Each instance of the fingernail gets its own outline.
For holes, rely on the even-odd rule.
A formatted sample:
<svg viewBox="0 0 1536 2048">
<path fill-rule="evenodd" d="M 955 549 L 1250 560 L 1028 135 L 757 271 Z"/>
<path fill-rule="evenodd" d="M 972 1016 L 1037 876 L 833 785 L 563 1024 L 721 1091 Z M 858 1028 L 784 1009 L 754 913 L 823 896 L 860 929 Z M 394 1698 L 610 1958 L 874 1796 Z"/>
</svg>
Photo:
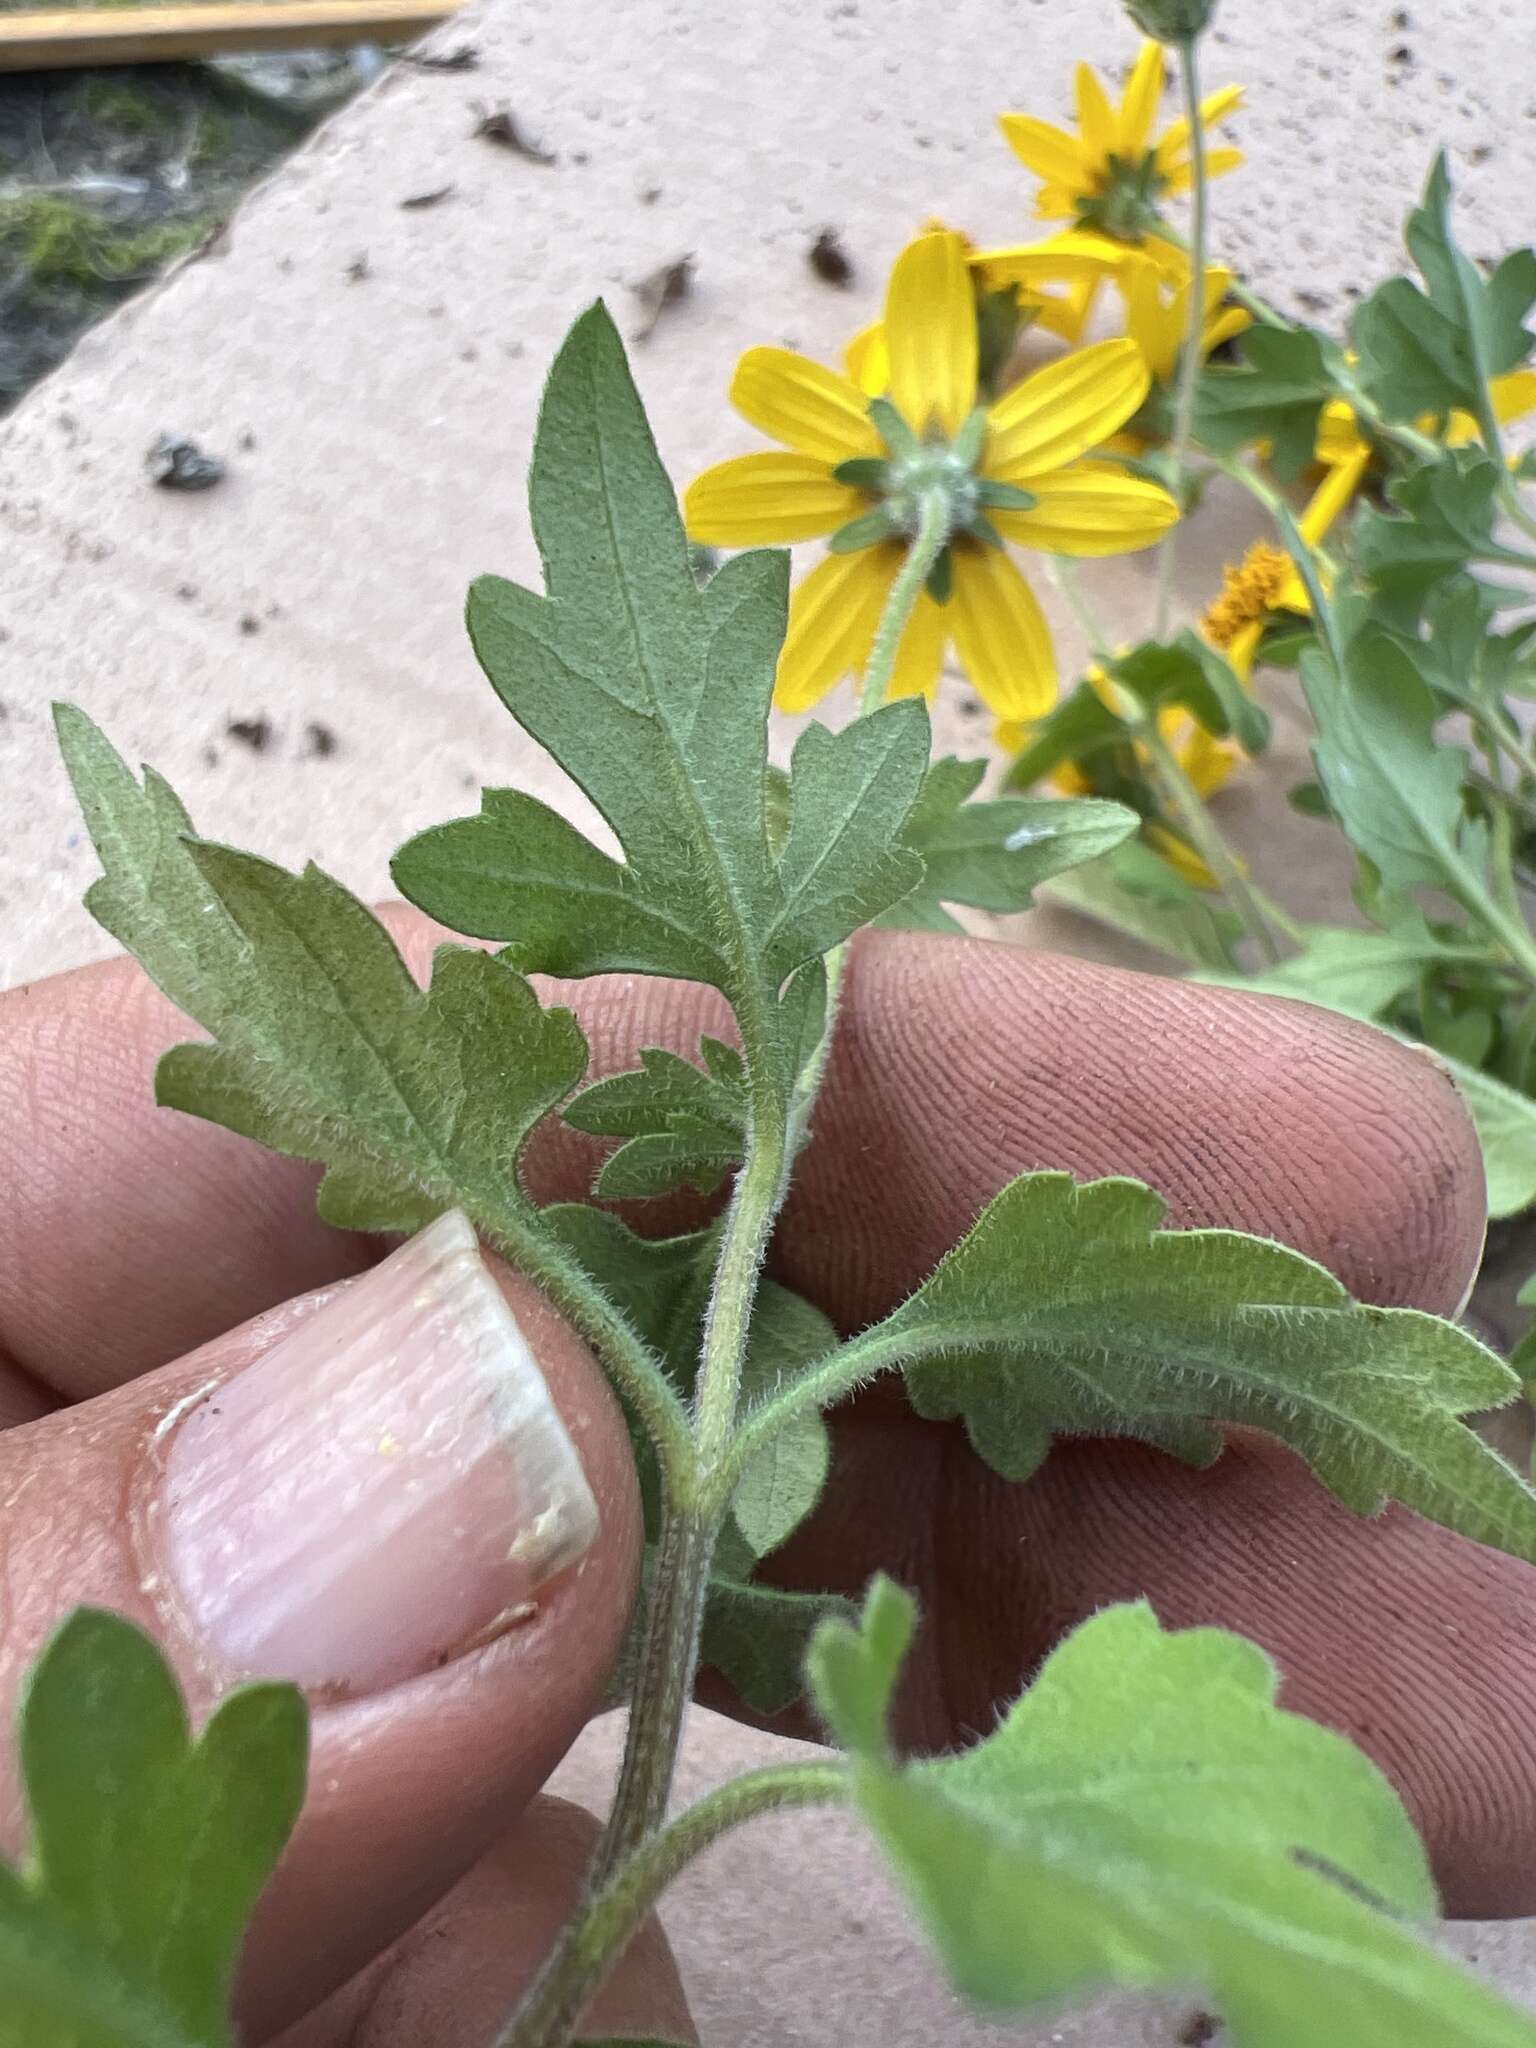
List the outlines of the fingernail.
<svg viewBox="0 0 1536 2048">
<path fill-rule="evenodd" d="M 597 1536 L 598 1511 L 575 1449 L 529 1346 L 461 1213 L 444 1216 L 312 1315 L 176 1426 L 164 1467 L 161 1520 L 165 1575 L 181 1621 L 234 1671 L 346 1694 L 374 1691 L 441 1665 L 514 1618 L 540 1587 L 579 1558 Z"/>
</svg>

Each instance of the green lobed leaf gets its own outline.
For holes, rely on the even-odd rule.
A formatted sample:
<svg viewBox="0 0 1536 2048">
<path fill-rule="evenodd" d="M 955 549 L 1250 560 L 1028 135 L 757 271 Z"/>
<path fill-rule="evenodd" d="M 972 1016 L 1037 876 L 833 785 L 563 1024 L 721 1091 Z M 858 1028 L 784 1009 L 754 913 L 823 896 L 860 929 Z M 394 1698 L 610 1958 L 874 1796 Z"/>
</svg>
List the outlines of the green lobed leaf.
<svg viewBox="0 0 1536 2048">
<path fill-rule="evenodd" d="M 961 904 L 998 914 L 1029 909 L 1035 888 L 1050 877 L 1107 852 L 1137 829 L 1137 815 L 1124 806 L 1091 800 L 1010 798 L 971 802 L 987 764 L 944 757 L 932 763 L 903 835 L 904 843 L 923 860 L 923 878 L 918 887 L 875 921 L 889 927 L 953 933 L 963 930 L 944 905 Z"/>
<path fill-rule="evenodd" d="M 459 930 L 503 941 L 521 969 L 573 974 L 632 971 L 684 976 L 720 987 L 734 1006 L 755 1064 L 767 1062 L 781 1092 L 791 1086 L 804 1018 L 799 1005 L 780 999 L 787 978 L 916 886 L 920 864 L 898 841 L 927 764 L 927 713 L 916 699 L 889 705 L 837 736 L 812 726 L 801 735 L 791 767 L 787 835 L 774 846 L 766 811 L 766 727 L 787 602 L 787 557 L 781 553 L 736 556 L 701 589 L 689 571 L 684 532 L 613 322 L 599 305 L 574 324 L 546 384 L 530 479 L 530 507 L 545 569 L 547 597 L 490 576 L 473 585 L 468 610 L 471 637 L 487 675 L 515 718 L 578 781 L 616 834 L 625 859 L 612 860 L 525 796 L 488 792 L 482 813 L 418 835 L 397 855 L 393 874 L 406 896 Z"/>
<path fill-rule="evenodd" d="M 804 1671 L 807 1649 L 822 1623 L 850 1612 L 847 1601 L 832 1594 L 784 1591 L 728 1576 L 717 1569 L 709 1581 L 701 1641 L 701 1664 L 722 1676 L 750 1710 L 765 1717 L 776 1716 L 798 1702 L 805 1693 Z"/>
<path fill-rule="evenodd" d="M 1423 463 L 1390 483 L 1386 491 L 1394 511 L 1388 514 L 1366 504 L 1357 516 L 1351 542 L 1355 563 L 1377 599 L 1376 614 L 1400 630 L 1413 631 L 1437 587 L 1475 561 L 1519 561 L 1495 537 L 1494 524 L 1502 477 L 1499 463 L 1476 448 L 1449 449 L 1439 460 Z"/>
<path fill-rule="evenodd" d="M 1028 790 L 1063 763 L 1082 761 L 1105 748 L 1125 744 L 1128 736 L 1123 721 L 1112 711 L 1092 685 L 1085 681 L 1061 698 L 1053 710 L 1032 726 L 1027 743 L 1006 772 L 1005 788 Z"/>
<path fill-rule="evenodd" d="M 67 706 L 56 713 L 61 749 L 105 873 L 85 898 L 95 918 L 136 956 L 168 997 L 211 1034 L 214 1043 L 174 1047 L 156 1070 L 157 1099 L 327 1167 L 318 1202 L 327 1221 L 362 1230 L 410 1230 L 455 1204 L 486 1217 L 520 1200 L 515 1163 L 531 1129 L 582 1078 L 585 1041 L 569 1010 L 543 1010 L 529 984 L 502 958 L 457 946 L 438 949 L 429 991 L 418 989 L 388 933 L 368 909 L 316 867 L 296 876 L 259 858 L 195 839 L 185 810 L 162 779 L 147 769 L 141 786 L 90 720 Z"/>
<path fill-rule="evenodd" d="M 1270 463 L 1280 480 L 1294 480 L 1313 460 L 1321 408 L 1338 395 L 1344 359 L 1336 344 L 1318 332 L 1302 327 L 1277 327 L 1260 324 L 1249 329 L 1238 342 L 1242 361 L 1234 367 L 1211 363 L 1202 370 L 1197 393 L 1196 440 L 1218 454 L 1230 454 L 1261 441 L 1271 443 Z"/>
<path fill-rule="evenodd" d="M 1242 928 L 1236 917 L 1176 873 L 1153 850 L 1137 840 L 1128 840 L 1106 857 L 1051 880 L 1042 890 L 1048 901 L 1093 920 L 1191 966 L 1230 967 Z"/>
<path fill-rule="evenodd" d="M 194 1742 L 174 1678 L 155 1646 L 126 1619 L 81 1608 L 60 1627 L 30 1670 L 20 1710 L 20 1760 L 32 1821 L 32 1856 L 24 1872 L 0 1864 L 0 2042 L 7 2048 L 231 2048 L 229 2004 L 235 1961 L 252 1910 L 290 1833 L 302 1802 L 307 1756 L 307 1714 L 299 1691 L 284 1685 L 247 1686 L 227 1696 Z"/>
<path fill-rule="evenodd" d="M 742 1475 L 730 1502 L 734 1524 L 756 1558 L 777 1549 L 816 1506 L 824 1487 L 830 1463 L 830 1443 L 825 1422 L 816 1410 L 799 1414 L 757 1453 Z M 809 1301 L 772 1281 L 761 1287 L 749 1339 L 741 1386 L 742 1412 L 787 1387 L 838 1348 L 838 1334 L 829 1319 Z"/>
<path fill-rule="evenodd" d="M 1311 927 L 1304 951 L 1256 975 L 1200 973 L 1192 979 L 1310 1002 L 1367 1020 L 1373 1019 L 1415 986 L 1428 966 L 1463 958 L 1463 951 L 1448 947 L 1431 932 L 1421 913 L 1414 910 L 1390 931 Z"/>
<path fill-rule="evenodd" d="M 1204 729 L 1219 738 L 1234 738 L 1250 755 L 1262 752 L 1269 742 L 1270 724 L 1266 713 L 1221 653 L 1186 628 L 1172 642 L 1145 641 L 1115 661 L 1115 679 L 1134 692 L 1150 710 L 1183 705 Z"/>
<path fill-rule="evenodd" d="M 1388 1780 L 1341 1736 L 1276 1706 L 1277 1671 L 1257 1646 L 1212 1627 L 1165 1632 L 1145 1603 L 1107 1608 L 1063 1641 L 996 1731 L 962 1754 L 904 1765 L 893 1756 L 885 1725 L 916 1612 L 910 1597 L 877 1578 L 858 1625 L 834 1621 L 819 1631 L 809 1658 L 813 1694 L 830 1727 L 855 1758 L 855 1798 L 957 1991 L 999 2014 L 1059 2002 L 1104 1986 L 1199 1988 L 1221 2012 L 1236 2048 L 1294 2048 L 1301 2042 L 1349 2043 L 1349 2048 L 1533 2048 L 1536 2025 L 1417 1939 L 1394 1915 L 1429 1916 L 1435 1899 L 1423 1852 Z"/>
<path fill-rule="evenodd" d="M 1444 152 L 1435 159 L 1420 205 L 1409 217 L 1405 239 L 1425 282 L 1423 291 L 1406 277 L 1389 280 L 1360 305 L 1351 324 L 1361 385 L 1389 416 L 1409 422 L 1426 413 L 1443 417 L 1458 407 L 1475 413 L 1490 380 L 1526 361 L 1534 339 L 1524 324 L 1536 299 L 1536 254 L 1527 248 L 1510 254 L 1486 279 L 1458 246 L 1451 226 L 1451 186 Z"/>
<path fill-rule="evenodd" d="M 1130 1435 L 1200 1463 L 1219 1454 L 1218 1421 L 1261 1427 L 1305 1457 L 1320 1480 L 1354 1511 L 1371 1515 L 1392 1499 L 1465 1535 L 1536 1562 L 1536 1496 L 1460 1417 L 1511 1400 L 1517 1388 L 1506 1367 L 1464 1330 L 1416 1311 L 1360 1305 L 1322 1266 L 1278 1244 L 1228 1231 L 1164 1229 L 1164 1202 L 1149 1189 L 1125 1178 L 1077 1184 L 1065 1173 L 1036 1173 L 1005 1187 L 914 1296 L 857 1341 L 903 1364 L 912 1404 L 926 1418 L 962 1417 L 978 1454 L 1008 1478 L 1027 1478 L 1058 1434 Z"/>
<path fill-rule="evenodd" d="M 749 1114 L 743 1062 L 738 1052 L 717 1040 L 704 1040 L 703 1068 L 665 1049 L 650 1047 L 640 1051 L 641 1066 L 591 1084 L 566 1105 L 564 1119 L 574 1128 L 590 1134 L 621 1137 L 627 1140 L 602 1165 L 593 1191 L 600 1200 L 657 1195 L 683 1184 L 709 1195 L 742 1159 Z"/>
<path fill-rule="evenodd" d="M 1343 679 L 1320 647 L 1301 658 L 1302 683 L 1318 730 L 1313 754 L 1329 807 L 1357 851 L 1372 863 L 1386 889 L 1394 893 L 1420 886 L 1444 887 L 1474 913 L 1486 902 L 1486 831 L 1467 815 L 1462 796 L 1468 759 L 1464 748 L 1436 743 L 1436 705 L 1408 646 L 1369 626 L 1348 644 Z"/>
</svg>

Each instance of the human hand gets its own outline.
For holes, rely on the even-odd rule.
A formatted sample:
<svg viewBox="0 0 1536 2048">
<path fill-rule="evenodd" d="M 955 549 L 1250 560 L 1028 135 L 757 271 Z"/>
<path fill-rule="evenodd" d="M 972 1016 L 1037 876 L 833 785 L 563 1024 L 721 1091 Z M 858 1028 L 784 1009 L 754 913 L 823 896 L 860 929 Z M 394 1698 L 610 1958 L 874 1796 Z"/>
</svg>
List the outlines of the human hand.
<svg viewBox="0 0 1536 2048">
<path fill-rule="evenodd" d="M 124 1613 L 158 1637 L 197 1716 L 248 1675 L 299 1679 L 313 1706 L 309 1800 L 248 1944 L 239 1999 L 243 2040 L 300 2048 L 477 2048 L 492 2037 L 578 1900 L 598 1824 L 539 1788 L 600 1702 L 633 1602 L 642 1529 L 624 1421 L 587 1351 L 524 1281 L 481 1255 L 466 1222 L 450 1215 L 395 1252 L 317 1225 L 311 1172 L 152 1104 L 150 1069 L 179 1022 L 131 963 L 118 961 L 0 996 L 0 1143 L 10 1195 L 0 1228 L 0 1705 L 7 1727 L 27 1665 L 64 1612 L 87 1602 Z M 587 2014 L 592 2033 L 695 2039 L 670 1954 L 652 1923 Z M 0 1847 L 14 1857 L 25 1831 L 10 1742 L 0 1746 Z"/>
<path fill-rule="evenodd" d="M 1474 1267 L 1482 1229 L 1480 1162 L 1450 1089 L 1428 1062 L 1324 1014 L 978 945 L 957 977 L 953 942 L 872 936 L 859 947 L 827 1098 L 777 1245 L 780 1273 L 852 1328 L 900 1298 L 1007 1177 L 1037 1165 L 1139 1173 L 1169 1197 L 1177 1222 L 1235 1224 L 1275 1235 L 1322 1259 L 1365 1298 L 1453 1309 Z M 1532 1813 L 1528 1655 L 1519 1638 L 1528 1570 L 1396 1512 L 1367 1525 L 1338 1510 L 1290 1456 L 1248 1440 L 1203 1475 L 1136 1447 L 1087 1444 L 1064 1448 L 1029 1488 L 1008 1488 L 973 1460 L 957 1430 L 913 1421 L 891 1389 L 875 1389 L 836 1420 L 841 1482 L 829 1505 L 770 1564 L 783 1583 L 857 1588 L 878 1563 L 919 1589 L 935 1617 L 905 1703 L 908 1734 L 947 1741 L 987 1724 L 1058 1631 L 1106 1600 L 1146 1591 L 1167 1623 L 1219 1620 L 1256 1636 L 1281 1658 L 1291 1702 L 1348 1728 L 1392 1770 L 1427 1834 L 1455 1904 L 1492 1912 L 1520 1905 Z M 327 1230 L 312 1214 L 313 1173 L 151 1105 L 152 1061 L 185 1027 L 125 962 L 8 996 L 0 1006 L 0 1115 L 16 1170 L 0 1277 L 0 1337 L 21 1371 L 8 1386 L 13 1415 L 119 1389 L 1 1443 L 10 1550 L 34 1559 L 7 1634 L 12 1675 L 59 1611 L 83 1597 L 148 1615 L 142 1560 L 124 1539 L 121 1506 L 157 1415 L 219 1368 L 233 1372 L 302 1316 L 219 1336 L 271 1304 L 364 1270 L 383 1248 Z M 386 1943 L 483 1852 L 526 1801 L 594 1701 L 627 1601 L 637 1534 L 622 1437 L 581 1346 L 516 1281 L 507 1281 L 602 1503 L 603 1532 L 582 1563 L 539 1596 L 537 1619 L 439 1671 L 320 1711 L 312 1809 L 253 1946 L 250 1999 L 270 2029 Z M 707 991 L 616 980 L 561 991 L 584 1015 L 598 1072 L 629 1064 L 642 1042 L 687 1049 L 724 1019 Z M 526 1965 L 567 1904 L 533 1898 L 515 1837 L 491 1888 L 506 1912 L 459 1915 Z M 565 1129 L 544 1134 L 531 1170 L 541 1197 L 585 1192 L 595 1147 Z M 666 2033 L 677 1990 L 653 1952 L 622 2024 Z M 283 2048 L 403 2041 L 407 2034 L 335 2032 L 328 2014 L 299 2026 Z M 413 2039 L 456 2044 L 432 2000 L 409 2007 L 410 1973 L 402 1994 Z M 182 1676 L 205 1691 L 230 1677 L 198 1642 L 182 1648 Z M 391 920 L 420 960 L 432 931 L 405 913 Z"/>
</svg>

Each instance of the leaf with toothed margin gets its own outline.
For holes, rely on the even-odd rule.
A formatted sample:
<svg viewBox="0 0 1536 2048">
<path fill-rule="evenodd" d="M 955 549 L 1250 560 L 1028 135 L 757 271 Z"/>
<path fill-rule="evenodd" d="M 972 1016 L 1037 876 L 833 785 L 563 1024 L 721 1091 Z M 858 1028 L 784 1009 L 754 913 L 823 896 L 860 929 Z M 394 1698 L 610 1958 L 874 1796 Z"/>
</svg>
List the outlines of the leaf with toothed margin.
<svg viewBox="0 0 1536 2048">
<path fill-rule="evenodd" d="M 1457 1532 L 1536 1563 L 1536 1494 L 1461 1418 L 1513 1399 L 1519 1386 L 1506 1366 L 1465 1331 L 1421 1312 L 1361 1305 L 1320 1265 L 1278 1244 L 1227 1230 L 1166 1230 L 1162 1200 L 1140 1183 L 1116 1178 L 1080 1185 L 1063 1173 L 1026 1175 L 1003 1190 L 914 1296 L 856 1341 L 876 1358 L 903 1365 L 913 1405 L 927 1418 L 962 1417 L 979 1455 L 1008 1478 L 1026 1478 L 1059 1434 L 1127 1435 L 1203 1463 L 1220 1451 L 1217 1422 L 1242 1423 L 1267 1431 L 1299 1452 L 1341 1501 L 1363 1515 L 1395 1500 Z"/>
<path fill-rule="evenodd" d="M 150 769 L 139 784 L 99 731 L 79 712 L 61 706 L 57 718 L 61 747 L 104 872 L 85 899 L 95 918 L 137 957 L 163 992 L 210 1034 L 213 1043 L 177 1046 L 163 1057 L 155 1077 L 159 1100 L 326 1167 L 318 1204 L 327 1221 L 359 1230 L 411 1230 L 454 1205 L 485 1221 L 523 1203 L 515 1163 L 534 1125 L 571 1091 L 586 1068 L 586 1041 L 569 1010 L 543 1009 L 528 982 L 498 956 L 454 946 L 438 950 L 428 991 L 417 986 L 387 931 L 363 904 L 314 866 L 296 875 L 259 858 L 194 838 L 190 818 L 166 783 Z"/>
<path fill-rule="evenodd" d="M 681 1185 L 709 1195 L 742 1159 L 749 1114 L 744 1064 L 739 1053 L 719 1040 L 705 1038 L 701 1043 L 701 1066 L 659 1047 L 642 1048 L 640 1068 L 621 1072 L 589 1085 L 564 1108 L 565 1122 L 587 1134 L 622 1138 L 625 1142 L 603 1163 L 593 1189 L 600 1200 L 659 1195 Z"/>
<path fill-rule="evenodd" d="M 1460 408 L 1477 415 L 1491 380 L 1526 361 L 1536 340 L 1525 324 L 1536 300 L 1536 254 L 1527 248 L 1509 254 L 1485 277 L 1456 243 L 1451 222 L 1452 190 L 1443 151 L 1432 167 L 1420 204 L 1409 216 L 1405 237 L 1425 286 L 1399 276 L 1386 282 L 1358 307 L 1350 324 L 1362 386 L 1389 417 L 1412 423 L 1425 413 L 1442 416 Z"/>
<path fill-rule="evenodd" d="M 1437 1903 L 1424 1852 L 1389 1780 L 1338 1733 L 1277 1707 L 1278 1672 L 1258 1647 L 1215 1627 L 1165 1631 L 1146 1603 L 1110 1607 L 1082 1624 L 1058 1647 L 994 1732 L 959 1754 L 906 1763 L 896 1755 L 888 1732 L 892 1698 L 915 1629 L 912 1598 L 881 1577 L 870 1587 L 859 1622 L 831 1621 L 818 1632 L 808 1658 L 812 1689 L 823 1717 L 852 1758 L 853 1796 L 956 1991 L 996 2016 L 1054 2006 L 1108 1986 L 1200 1990 L 1220 2012 L 1234 2048 L 1296 2048 L 1303 2042 L 1362 2048 L 1534 2048 L 1536 2024 L 1416 1937 L 1411 1922 L 1427 1923 Z"/>
<path fill-rule="evenodd" d="M 274 1684 L 242 1687 L 225 1697 L 195 1740 L 174 1678 L 160 1651 L 139 1629 L 117 1614 L 79 1608 L 55 1632 L 26 1675 L 19 1720 L 19 1759 L 32 1821 L 31 1856 L 23 1869 L 0 1862 L 0 2043 L 5 2048 L 232 2048 L 230 2001 L 237 1956 L 253 1908 L 293 1827 L 303 1797 L 308 1743 L 307 1711 L 296 1687 Z"/>
<path fill-rule="evenodd" d="M 875 921 L 887 927 L 954 933 L 964 930 L 945 905 L 959 904 L 999 914 L 1030 908 L 1035 888 L 1043 881 L 1109 851 L 1137 829 L 1137 816 L 1122 805 L 1091 800 L 1018 798 L 971 801 L 985 773 L 985 762 L 944 757 L 932 763 L 903 833 L 905 844 L 923 860 L 923 879 L 914 890 Z"/>
<path fill-rule="evenodd" d="M 684 976 L 722 989 L 735 1010 L 760 1083 L 787 1098 L 796 1078 L 803 1019 L 790 979 L 916 885 L 921 867 L 899 838 L 927 765 L 928 717 L 915 699 L 888 705 L 838 735 L 812 725 L 801 735 L 791 764 L 787 836 L 775 845 L 767 816 L 767 722 L 787 607 L 787 556 L 754 552 L 731 559 L 701 588 L 690 571 L 683 527 L 612 321 L 600 305 L 578 319 L 557 357 L 544 395 L 530 479 L 530 503 L 548 594 L 485 576 L 470 591 L 469 630 L 482 666 L 513 716 L 584 789 L 619 840 L 622 860 L 598 849 L 528 796 L 489 791 L 481 813 L 419 834 L 395 858 L 395 880 L 410 899 L 459 931 L 503 941 L 520 969 L 586 975 L 613 970 Z"/>
</svg>

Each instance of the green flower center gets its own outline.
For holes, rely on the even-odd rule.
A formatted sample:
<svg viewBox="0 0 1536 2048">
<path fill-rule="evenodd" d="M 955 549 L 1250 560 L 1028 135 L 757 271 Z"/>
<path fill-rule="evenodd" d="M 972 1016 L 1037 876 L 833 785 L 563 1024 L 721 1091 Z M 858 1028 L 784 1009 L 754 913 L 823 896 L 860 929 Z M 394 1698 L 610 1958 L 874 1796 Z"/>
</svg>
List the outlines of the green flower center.
<svg viewBox="0 0 1536 2048">
<path fill-rule="evenodd" d="M 988 508 L 1030 509 L 1038 502 L 1029 492 L 982 475 L 979 466 L 985 445 L 987 418 L 984 408 L 975 408 L 952 440 L 932 422 L 920 436 L 888 399 L 874 399 L 868 411 L 887 452 L 882 456 L 853 458 L 833 468 L 835 479 L 868 495 L 870 508 L 834 532 L 829 544 L 834 553 L 851 552 L 895 539 L 910 543 L 922 528 L 924 511 L 937 494 L 945 500 L 950 539 L 964 536 L 1000 549 L 1004 542 L 988 515 Z M 951 551 L 947 543 L 928 580 L 929 593 L 939 602 L 947 602 L 952 582 Z"/>
</svg>

